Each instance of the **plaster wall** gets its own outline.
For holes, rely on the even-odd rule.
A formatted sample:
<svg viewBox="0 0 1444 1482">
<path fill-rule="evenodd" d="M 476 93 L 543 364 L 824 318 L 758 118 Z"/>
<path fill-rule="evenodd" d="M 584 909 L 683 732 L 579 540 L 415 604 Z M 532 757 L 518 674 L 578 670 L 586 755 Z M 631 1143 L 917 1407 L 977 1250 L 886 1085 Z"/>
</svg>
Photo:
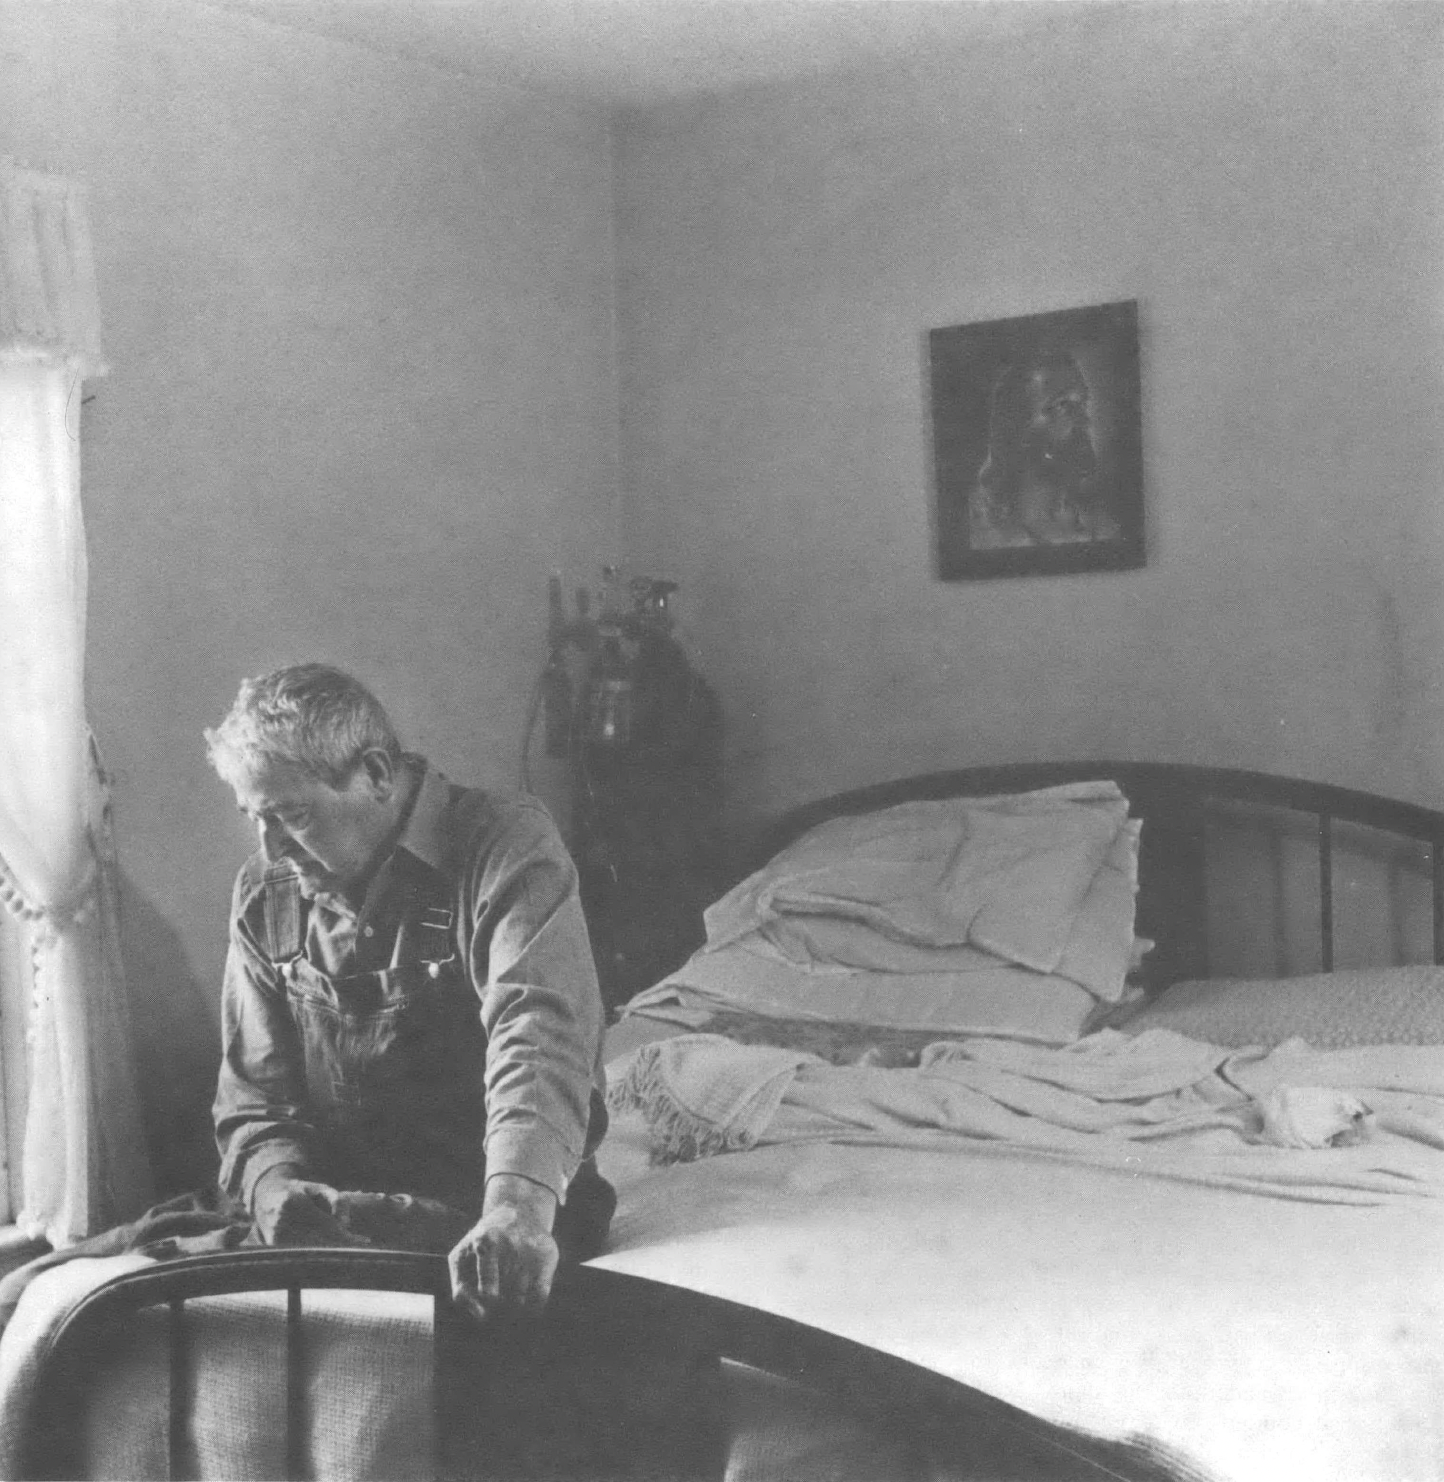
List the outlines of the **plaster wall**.
<svg viewBox="0 0 1444 1482">
<path fill-rule="evenodd" d="M 627 116 L 617 131 L 623 458 L 628 548 L 636 561 L 679 578 L 692 649 L 728 705 L 730 790 L 742 816 L 848 786 L 930 768 L 1022 758 L 1133 757 L 1255 767 L 1444 802 L 1444 500 L 1444 215 L 1444 13 L 1431 4 L 998 6 L 997 33 L 854 76 L 767 87 Z M 1140 301 L 1148 564 L 1132 573 L 945 583 L 933 576 L 927 329 L 1124 299 Z"/>
<path fill-rule="evenodd" d="M 90 547 L 89 701 L 92 721 L 114 778 L 118 835 L 126 870 L 126 952 L 143 1072 L 157 1126 L 204 1111 L 215 1082 L 216 1016 L 231 879 L 252 838 L 204 760 L 201 731 L 224 713 L 242 676 L 303 657 L 330 659 L 367 677 L 391 707 L 406 739 L 457 778 L 515 785 L 528 693 L 544 654 L 548 570 L 594 568 L 617 540 L 615 363 L 610 131 L 604 114 L 197 4 L 152 0 L 0 0 L 0 154 L 87 180 L 110 375 L 86 385 L 82 473 Z"/>
</svg>

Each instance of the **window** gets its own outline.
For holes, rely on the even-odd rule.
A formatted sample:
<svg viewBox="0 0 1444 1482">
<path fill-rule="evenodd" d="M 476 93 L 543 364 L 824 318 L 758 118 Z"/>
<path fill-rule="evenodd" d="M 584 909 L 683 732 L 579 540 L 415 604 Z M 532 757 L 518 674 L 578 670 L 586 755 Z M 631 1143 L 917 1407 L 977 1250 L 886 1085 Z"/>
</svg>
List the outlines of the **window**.
<svg viewBox="0 0 1444 1482">
<path fill-rule="evenodd" d="M 6 986 L 0 994 L 0 1069 L 6 1070 L 7 1149 L 20 1148 L 9 1160 L 11 1211 L 24 1232 L 64 1245 L 137 1212 L 150 1190 L 140 1129 L 116 936 L 104 799 L 83 705 L 86 561 L 80 496 L 79 395 L 82 377 L 102 371 L 94 281 L 82 191 L 72 182 L 0 162 L 0 633 L 0 899 L 9 917 L 0 951 Z M 23 1023 L 24 1076 L 16 1071 Z"/>
</svg>

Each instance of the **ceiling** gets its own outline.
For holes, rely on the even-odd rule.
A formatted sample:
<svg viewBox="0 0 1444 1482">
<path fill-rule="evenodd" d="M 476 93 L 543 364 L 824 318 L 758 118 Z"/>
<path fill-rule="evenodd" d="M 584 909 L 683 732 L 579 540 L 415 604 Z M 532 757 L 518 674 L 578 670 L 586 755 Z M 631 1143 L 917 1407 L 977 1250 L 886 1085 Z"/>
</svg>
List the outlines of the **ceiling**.
<svg viewBox="0 0 1444 1482">
<path fill-rule="evenodd" d="M 686 94 L 721 91 L 751 83 L 841 71 L 1029 21 L 1037 22 L 1056 6 L 1103 0 L 203 0 L 209 4 L 274 24 L 341 39 L 379 51 L 547 90 L 561 90 L 612 105 L 643 105 Z"/>
</svg>

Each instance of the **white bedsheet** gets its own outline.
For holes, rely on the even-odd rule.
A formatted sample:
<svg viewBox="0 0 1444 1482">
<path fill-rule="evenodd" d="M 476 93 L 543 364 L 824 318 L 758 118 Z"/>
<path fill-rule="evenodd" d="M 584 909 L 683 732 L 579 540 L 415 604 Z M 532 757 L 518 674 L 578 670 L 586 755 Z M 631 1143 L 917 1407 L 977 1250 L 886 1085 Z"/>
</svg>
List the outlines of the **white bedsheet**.
<svg viewBox="0 0 1444 1482">
<path fill-rule="evenodd" d="M 1113 1438 L 1142 1435 L 1161 1442 L 1228 1482 L 1435 1482 L 1444 1475 L 1444 1231 L 1439 1200 L 1361 1207 L 1292 1203 L 1236 1191 L 1006 1156 L 810 1143 L 725 1154 L 694 1164 L 651 1167 L 641 1118 L 619 1117 L 601 1153 L 602 1168 L 621 1193 L 611 1252 L 596 1263 L 762 1307 L 923 1364 L 1052 1421 Z"/>
<path fill-rule="evenodd" d="M 1321 1052 L 1295 1040 L 1271 1050 L 1222 1048 L 1159 1029 L 1132 1038 L 1106 1029 L 1065 1047 L 1027 1046 L 1005 1039 L 977 1038 L 931 1044 L 916 1067 L 835 1066 L 807 1053 L 741 1044 L 716 1034 L 680 1035 L 645 1046 L 609 1067 L 609 1104 L 614 1110 L 639 1109 L 649 1121 L 655 1157 L 666 1162 L 767 1145 L 817 1141 L 953 1148 L 969 1156 L 1029 1154 L 1294 1198 L 1359 1204 L 1444 1196 L 1444 1046 L 1380 1046 Z"/>
</svg>

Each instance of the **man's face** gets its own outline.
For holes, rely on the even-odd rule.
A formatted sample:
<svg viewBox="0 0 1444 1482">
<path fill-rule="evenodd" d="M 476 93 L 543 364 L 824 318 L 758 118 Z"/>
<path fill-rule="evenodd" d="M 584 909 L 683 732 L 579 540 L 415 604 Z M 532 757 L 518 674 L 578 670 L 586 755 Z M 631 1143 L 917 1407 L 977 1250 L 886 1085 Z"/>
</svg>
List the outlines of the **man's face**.
<svg viewBox="0 0 1444 1482">
<path fill-rule="evenodd" d="M 1091 437 L 1088 385 L 1072 362 L 1035 369 L 1027 384 L 1031 409 L 1027 437 L 1029 456 L 1034 468 L 1054 482 L 1081 482 L 1096 470 L 1096 456 Z"/>
<path fill-rule="evenodd" d="M 288 762 L 267 761 L 233 784 L 238 808 L 256 824 L 263 853 L 269 862 L 289 861 L 300 880 L 303 895 L 343 895 L 366 878 L 388 836 L 392 820 L 379 793 L 377 781 L 364 765 L 357 768 L 343 786 L 335 788 Z"/>
</svg>

